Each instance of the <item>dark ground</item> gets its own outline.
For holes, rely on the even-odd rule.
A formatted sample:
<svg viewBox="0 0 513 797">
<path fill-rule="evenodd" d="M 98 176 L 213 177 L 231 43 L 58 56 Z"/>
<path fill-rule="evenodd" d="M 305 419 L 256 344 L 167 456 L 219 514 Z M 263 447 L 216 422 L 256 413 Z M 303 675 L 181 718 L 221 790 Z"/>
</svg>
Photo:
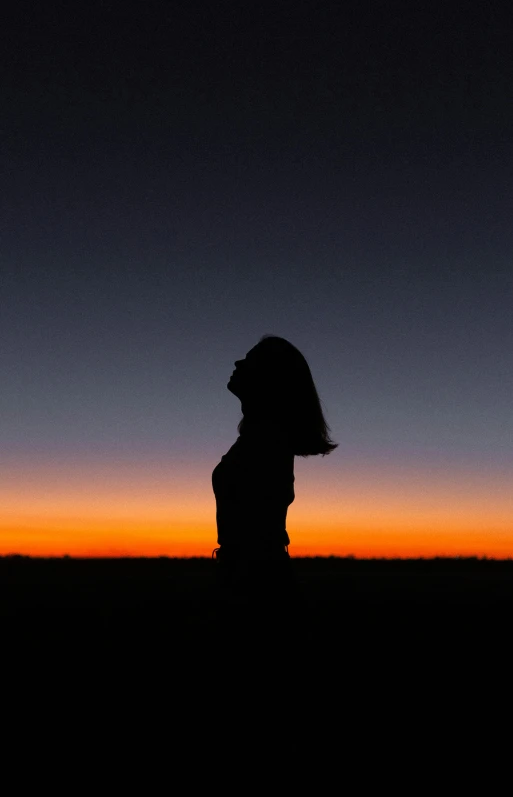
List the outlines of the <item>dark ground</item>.
<svg viewBox="0 0 513 797">
<path fill-rule="evenodd" d="M 479 738 L 482 758 L 484 739 L 490 739 L 509 716 L 504 704 L 511 690 L 511 623 L 513 604 L 513 561 L 465 559 L 403 560 L 293 559 L 299 589 L 277 601 L 265 600 L 265 590 L 255 598 L 226 593 L 217 582 L 217 564 L 208 559 L 38 559 L 6 557 L 0 559 L 1 612 L 3 661 L 11 673 L 3 679 L 5 694 L 21 701 L 17 719 L 25 730 L 36 726 L 42 740 L 48 735 L 49 717 L 59 717 L 59 735 L 83 754 L 88 745 L 99 755 L 126 756 L 131 744 L 147 742 L 155 754 L 164 745 L 169 757 L 214 755 L 218 763 L 256 751 L 269 761 L 341 760 L 349 766 L 354 757 L 388 751 L 385 756 L 419 756 L 440 762 L 443 748 L 454 764 L 461 746 L 467 758 Z"/>
<path fill-rule="evenodd" d="M 176 559 L 166 557 L 113 559 L 34 558 L 17 556 L 0 557 L 0 616 L 5 629 L 14 634 L 24 629 L 36 635 L 53 634 L 76 636 L 86 635 L 93 646 L 117 631 L 121 635 L 150 635 L 154 642 L 174 639 L 197 640 L 201 633 L 216 640 L 222 623 L 235 613 L 239 620 L 249 619 L 247 596 L 220 588 L 216 563 L 206 558 Z M 286 594 L 279 609 L 279 624 L 282 629 L 293 624 L 303 638 L 334 649 L 349 632 L 354 639 L 366 636 L 364 625 L 371 623 L 374 630 L 418 637 L 430 632 L 434 646 L 440 634 L 461 632 L 464 637 L 493 630 L 513 609 L 513 560 L 494 560 L 470 558 L 449 559 L 363 560 L 349 558 L 293 558 L 292 563 L 298 585 L 297 591 Z M 268 603 L 265 579 L 253 601 L 258 606 Z"/>
</svg>

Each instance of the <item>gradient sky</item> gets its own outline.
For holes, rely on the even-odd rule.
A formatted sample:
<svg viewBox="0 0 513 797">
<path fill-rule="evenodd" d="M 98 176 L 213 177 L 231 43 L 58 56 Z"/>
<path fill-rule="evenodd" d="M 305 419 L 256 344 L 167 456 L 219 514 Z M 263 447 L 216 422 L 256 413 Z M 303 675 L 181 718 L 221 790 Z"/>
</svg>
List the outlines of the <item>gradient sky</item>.
<svg viewBox="0 0 513 797">
<path fill-rule="evenodd" d="M 267 332 L 285 337 L 301 350 L 309 362 L 337 448 L 330 456 L 295 460 L 296 498 L 287 515 L 292 554 L 513 556 L 513 374 L 513 60 L 509 35 L 513 13 L 502 4 L 343 3 L 339 3 L 189 4 L 179 14 L 169 2 L 16 5 L 2 31 L 0 341 L 0 553 L 103 555 L 132 554 L 209 555 L 217 540 L 211 470 L 236 439 L 241 403 L 225 388 L 234 364 Z"/>
</svg>

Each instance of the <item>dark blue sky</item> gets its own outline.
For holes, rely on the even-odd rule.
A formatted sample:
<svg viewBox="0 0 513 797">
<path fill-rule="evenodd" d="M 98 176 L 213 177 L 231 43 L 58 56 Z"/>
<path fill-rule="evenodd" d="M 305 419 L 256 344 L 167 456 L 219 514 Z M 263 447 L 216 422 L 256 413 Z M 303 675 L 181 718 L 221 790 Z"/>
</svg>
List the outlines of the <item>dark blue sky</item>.
<svg viewBox="0 0 513 797">
<path fill-rule="evenodd" d="M 153 456 L 215 462 L 235 438 L 240 406 L 225 387 L 234 364 L 265 332 L 285 336 L 308 357 L 341 458 L 363 452 L 397 459 L 430 457 L 511 467 L 513 302 L 513 62 L 509 37 L 512 14 L 501 5 L 389 3 L 190 4 L 179 13 L 170 3 L 91 3 L 82 6 L 17 4 L 3 30 L 1 157 L 1 347 L 2 381 L 0 444 L 5 457 L 72 455 L 82 458 Z"/>
</svg>

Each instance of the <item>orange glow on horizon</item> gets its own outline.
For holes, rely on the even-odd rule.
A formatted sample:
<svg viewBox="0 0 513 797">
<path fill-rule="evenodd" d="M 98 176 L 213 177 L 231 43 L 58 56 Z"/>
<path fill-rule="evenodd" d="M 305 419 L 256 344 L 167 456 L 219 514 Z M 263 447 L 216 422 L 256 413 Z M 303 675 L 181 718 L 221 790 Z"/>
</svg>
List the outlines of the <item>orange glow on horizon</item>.
<svg viewBox="0 0 513 797">
<path fill-rule="evenodd" d="M 513 496 L 511 474 L 434 471 L 400 468 L 387 472 L 370 467 L 340 474 L 314 463 L 296 462 L 296 498 L 288 511 L 287 527 L 291 541 L 291 556 L 353 555 L 357 557 L 484 556 L 499 558 L 513 557 Z M 114 468 L 109 469 L 21 468 L 0 473 L 0 555 L 16 553 L 37 556 L 113 557 L 118 556 L 209 556 L 216 545 L 215 500 L 211 487 L 211 463 L 204 467 L 186 468 Z"/>
</svg>

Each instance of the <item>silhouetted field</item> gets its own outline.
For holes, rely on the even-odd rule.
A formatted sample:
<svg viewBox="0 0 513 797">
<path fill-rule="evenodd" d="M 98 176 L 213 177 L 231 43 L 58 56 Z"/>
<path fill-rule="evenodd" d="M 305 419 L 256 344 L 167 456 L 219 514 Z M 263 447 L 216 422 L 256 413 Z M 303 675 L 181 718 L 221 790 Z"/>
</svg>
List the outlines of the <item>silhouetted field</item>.
<svg viewBox="0 0 513 797">
<path fill-rule="evenodd" d="M 398 750 L 441 765 L 442 738 L 452 761 L 461 739 L 476 738 L 477 717 L 502 703 L 489 701 L 494 689 L 500 695 L 509 676 L 510 631 L 513 605 L 513 562 L 475 559 L 367 560 L 336 558 L 293 559 L 298 588 L 272 600 L 263 589 L 250 597 L 225 591 L 219 583 L 217 565 L 209 559 L 36 559 L 13 556 L 0 558 L 0 614 L 3 661 L 15 663 L 19 695 L 31 695 L 22 722 L 40 715 L 45 723 L 58 712 L 61 731 L 72 751 L 85 750 L 98 767 L 95 751 L 101 746 L 111 764 L 115 755 L 122 757 L 124 777 L 130 780 L 125 751 L 136 741 L 135 755 L 172 757 L 229 749 L 231 758 L 253 755 L 253 767 L 314 761 L 324 771 L 327 757 L 337 763 L 342 755 L 363 759 L 362 767 L 379 753 L 395 762 Z M 52 747 L 52 737 L 45 725 L 40 735 Z M 4 677 L 4 687 L 12 691 L 13 680 Z M 489 719 L 479 725 L 479 733 L 490 726 Z"/>
<path fill-rule="evenodd" d="M 111 559 L 33 558 L 14 555 L 0 558 L 1 617 L 5 629 L 31 625 L 35 633 L 43 627 L 49 632 L 66 628 L 71 635 L 87 628 L 101 636 L 102 632 L 145 632 L 159 628 L 196 638 L 200 628 L 205 635 L 215 635 L 227 617 L 237 615 L 240 624 L 258 617 L 260 605 L 266 617 L 284 626 L 292 624 L 305 635 L 324 636 L 325 644 L 336 641 L 338 632 L 350 630 L 357 635 L 362 622 L 374 622 L 377 632 L 385 622 L 389 630 L 407 625 L 411 633 L 420 632 L 422 624 L 438 623 L 440 628 L 456 622 L 460 629 L 481 623 L 494 624 L 509 615 L 513 607 L 513 561 L 470 558 L 401 559 L 297 558 L 292 561 L 298 589 L 277 601 L 267 597 L 265 580 L 248 603 L 247 597 L 220 587 L 216 563 L 207 558 L 175 559 L 166 557 Z"/>
</svg>

